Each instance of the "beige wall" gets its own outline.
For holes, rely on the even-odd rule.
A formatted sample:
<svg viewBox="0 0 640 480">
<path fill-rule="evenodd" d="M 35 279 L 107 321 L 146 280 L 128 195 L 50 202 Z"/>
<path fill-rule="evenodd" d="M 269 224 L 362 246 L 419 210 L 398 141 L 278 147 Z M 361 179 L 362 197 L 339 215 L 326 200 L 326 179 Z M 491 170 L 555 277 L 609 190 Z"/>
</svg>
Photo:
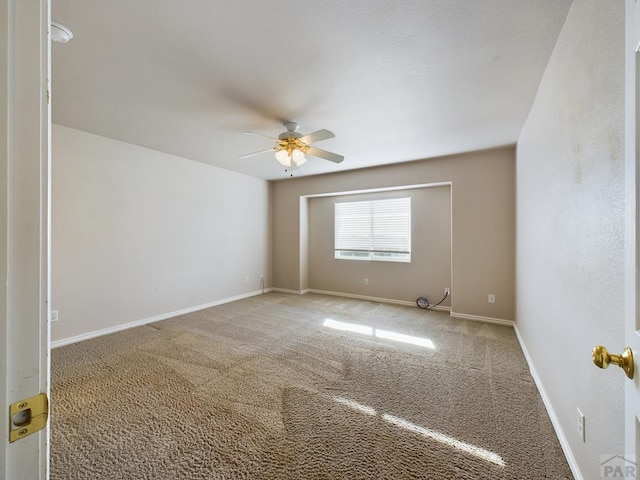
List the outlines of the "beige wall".
<svg viewBox="0 0 640 480">
<path fill-rule="evenodd" d="M 260 275 L 264 274 L 267 287 L 270 281 L 271 249 L 269 186 L 265 181 L 166 154 L 60 126 L 53 125 L 52 228 L 52 308 L 59 310 L 59 322 L 52 324 L 52 339 L 56 341 L 118 326 L 242 295 L 260 291 Z"/>
<path fill-rule="evenodd" d="M 451 189 L 449 185 L 373 194 L 313 198 L 309 199 L 309 288 L 319 290 L 345 293 L 414 302 L 419 296 L 426 296 L 431 303 L 437 303 L 443 298 L 444 288 L 451 286 Z M 338 201 L 393 197 L 411 195 L 412 227 L 412 263 L 348 260 L 334 258 L 334 205 Z M 450 306 L 450 299 L 446 299 L 441 306 Z M 364 278 L 368 278 L 369 286 L 364 286 Z"/>
<path fill-rule="evenodd" d="M 451 265 L 452 311 L 462 314 L 508 320 L 514 319 L 514 277 L 515 236 L 514 147 L 505 148 L 341 173 L 288 179 L 273 182 L 273 242 L 274 287 L 299 291 L 302 284 L 300 277 L 300 197 L 304 196 L 369 189 L 451 182 L 452 252 Z M 403 291 L 401 300 L 409 298 L 413 300 L 430 285 L 414 285 L 416 293 Z M 402 281 L 402 270 L 389 275 L 388 284 Z M 486 297 L 490 293 L 496 294 L 496 304 L 489 304 Z M 311 282 L 317 280 L 313 266 L 315 259 L 311 263 L 310 274 Z M 361 278 L 362 272 L 353 271 L 352 278 Z M 420 268 L 429 269 L 427 262 L 415 265 Z M 448 285 L 440 285 L 434 295 Z M 309 257 L 315 255 L 311 249 Z"/>
<path fill-rule="evenodd" d="M 540 388 L 560 426 L 560 437 L 570 451 L 569 457 L 585 479 L 600 478 L 600 464 L 603 455 L 624 454 L 624 377 L 621 371 L 601 371 L 592 365 L 590 353 L 594 345 L 602 343 L 618 352 L 623 348 L 624 289 L 624 2 L 602 2 L 598 0 L 582 0 L 573 4 L 542 81 L 517 146 L 517 299 L 517 327 L 537 373 Z M 576 431 L 576 407 L 586 415 L 586 442 L 582 442 Z"/>
</svg>

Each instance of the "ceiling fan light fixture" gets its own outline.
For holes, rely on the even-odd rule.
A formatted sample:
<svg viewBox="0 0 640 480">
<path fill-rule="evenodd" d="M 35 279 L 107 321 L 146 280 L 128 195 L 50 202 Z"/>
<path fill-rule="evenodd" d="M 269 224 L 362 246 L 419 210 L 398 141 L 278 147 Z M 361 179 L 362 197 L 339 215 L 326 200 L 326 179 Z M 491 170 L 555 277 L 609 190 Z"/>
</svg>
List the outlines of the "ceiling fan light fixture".
<svg viewBox="0 0 640 480">
<path fill-rule="evenodd" d="M 291 165 L 291 160 L 292 160 L 288 153 L 286 149 L 281 149 L 277 151 L 276 150 L 275 156 L 276 160 L 282 165 L 285 167 L 290 167 Z"/>
<path fill-rule="evenodd" d="M 305 163 L 306 163 L 307 160 L 305 156 L 304 152 L 298 149 L 294 149 L 291 156 L 293 161 L 294 162 L 299 166 Z"/>
</svg>

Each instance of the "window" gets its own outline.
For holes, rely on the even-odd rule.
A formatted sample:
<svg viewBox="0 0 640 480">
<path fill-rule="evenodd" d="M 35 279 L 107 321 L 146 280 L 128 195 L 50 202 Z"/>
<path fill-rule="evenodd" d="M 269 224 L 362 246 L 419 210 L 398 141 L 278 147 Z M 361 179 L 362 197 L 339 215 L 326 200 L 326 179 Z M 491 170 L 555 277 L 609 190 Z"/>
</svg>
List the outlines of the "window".
<svg viewBox="0 0 640 480">
<path fill-rule="evenodd" d="M 399 262 L 411 262 L 411 197 L 396 198 L 365 201 L 335 202 L 335 259 L 341 259 L 394 261 Z"/>
</svg>

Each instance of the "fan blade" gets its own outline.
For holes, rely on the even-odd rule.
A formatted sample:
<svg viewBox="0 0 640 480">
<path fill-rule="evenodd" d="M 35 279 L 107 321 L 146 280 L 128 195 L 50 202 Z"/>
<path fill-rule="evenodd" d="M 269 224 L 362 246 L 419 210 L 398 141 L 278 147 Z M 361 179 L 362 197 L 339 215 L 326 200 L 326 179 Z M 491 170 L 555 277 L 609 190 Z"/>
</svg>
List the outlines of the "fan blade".
<svg viewBox="0 0 640 480">
<path fill-rule="evenodd" d="M 254 156 L 265 153 L 274 151 L 274 148 L 270 148 L 247 154 L 243 155 L 238 157 L 238 159 L 242 159 Z"/>
<path fill-rule="evenodd" d="M 311 146 L 307 150 L 307 154 L 334 162 L 335 163 L 339 163 L 344 160 L 344 156 L 340 155 L 324 150 Z"/>
<path fill-rule="evenodd" d="M 336 137 L 331 131 L 324 129 L 311 133 L 303 136 L 298 139 L 308 145 L 320 141 Z"/>
<path fill-rule="evenodd" d="M 256 135 L 261 136 L 270 140 L 275 141 L 273 142 L 278 142 L 278 139 L 265 135 L 260 133 L 249 131 L 243 131 L 244 134 Z"/>
</svg>

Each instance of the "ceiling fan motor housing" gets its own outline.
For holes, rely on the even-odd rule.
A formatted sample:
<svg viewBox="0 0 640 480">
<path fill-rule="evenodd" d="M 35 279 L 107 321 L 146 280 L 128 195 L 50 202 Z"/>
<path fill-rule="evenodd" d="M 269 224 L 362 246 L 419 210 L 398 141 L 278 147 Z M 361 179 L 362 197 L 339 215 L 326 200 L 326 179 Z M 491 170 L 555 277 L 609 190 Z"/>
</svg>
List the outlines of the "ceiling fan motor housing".
<svg viewBox="0 0 640 480">
<path fill-rule="evenodd" d="M 284 127 L 288 130 L 280 134 L 278 138 L 281 140 L 285 140 L 291 138 L 299 138 L 304 136 L 297 131 L 299 127 L 298 123 L 292 122 L 284 122 Z"/>
</svg>

